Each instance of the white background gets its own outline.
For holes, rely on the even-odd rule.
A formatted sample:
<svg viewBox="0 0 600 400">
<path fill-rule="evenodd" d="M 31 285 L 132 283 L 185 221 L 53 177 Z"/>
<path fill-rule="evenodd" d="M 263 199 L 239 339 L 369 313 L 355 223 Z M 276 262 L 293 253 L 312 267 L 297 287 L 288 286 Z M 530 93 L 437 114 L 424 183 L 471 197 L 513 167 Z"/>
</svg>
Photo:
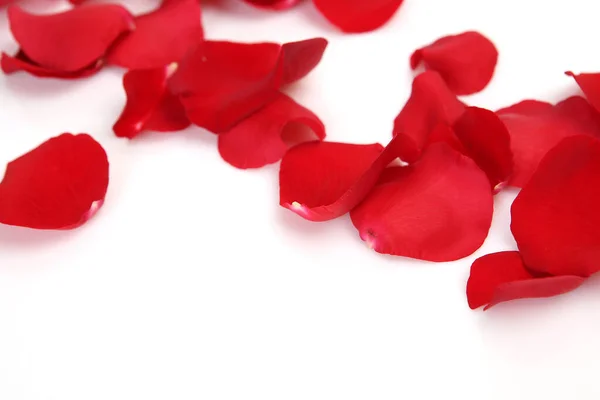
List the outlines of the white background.
<svg viewBox="0 0 600 400">
<path fill-rule="evenodd" d="M 470 264 L 479 255 L 516 247 L 509 231 L 509 206 L 516 192 L 505 192 L 496 197 L 496 214 L 488 241 L 475 255 L 455 263 L 433 264 L 375 254 L 361 241 L 347 216 L 328 223 L 310 223 L 278 206 L 277 165 L 254 171 L 238 171 L 220 160 L 214 136 L 195 127 L 176 134 L 149 134 L 131 142 L 113 137 L 111 127 L 124 105 L 121 71 L 115 67 L 86 80 L 62 81 L 36 78 L 23 74 L 0 77 L 0 165 L 64 131 L 90 133 L 106 147 L 111 163 L 111 183 L 103 210 L 85 226 L 72 232 L 39 232 L 0 226 L 0 400 L 260 399 L 265 400 L 409 400 L 458 398 L 462 400 L 596 400 L 600 398 L 600 280 L 594 278 L 572 294 L 546 300 L 528 300 L 502 305 L 485 313 L 468 309 L 464 290 Z M 256 10 L 232 0 L 204 7 L 204 23 L 208 38 L 247 41 L 288 41 L 324 35 L 331 43 L 320 66 L 292 90 L 293 97 L 317 113 L 326 123 L 330 140 L 365 143 L 389 141 L 393 119 L 409 96 L 412 76 L 407 65 L 412 50 L 441 36 L 471 29 L 479 30 L 496 42 L 501 56 L 495 78 L 485 91 L 464 101 L 493 109 L 527 98 L 558 100 L 577 91 L 563 71 L 600 71 L 600 5 L 590 0 L 551 1 L 533 0 L 408 0 L 389 24 L 374 33 L 343 36 L 324 20 L 308 2 L 290 12 L 272 13 Z M 14 51 L 4 11 L 0 13 L 0 48 Z M 156 3 L 129 0 L 133 12 L 151 9 Z M 50 1 L 25 4 L 39 10 L 48 9 Z"/>
</svg>

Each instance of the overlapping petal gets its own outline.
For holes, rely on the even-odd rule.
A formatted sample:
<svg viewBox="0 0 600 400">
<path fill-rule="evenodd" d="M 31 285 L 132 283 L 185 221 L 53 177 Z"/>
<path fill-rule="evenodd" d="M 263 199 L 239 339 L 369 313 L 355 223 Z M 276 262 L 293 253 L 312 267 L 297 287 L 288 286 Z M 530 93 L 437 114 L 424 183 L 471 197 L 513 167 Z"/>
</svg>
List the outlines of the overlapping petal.
<svg viewBox="0 0 600 400">
<path fill-rule="evenodd" d="M 569 70 L 566 74 L 574 78 L 577 83 L 586 96 L 589 102 L 594 106 L 596 110 L 600 112 L 600 73 L 587 73 L 575 74 Z"/>
</svg>

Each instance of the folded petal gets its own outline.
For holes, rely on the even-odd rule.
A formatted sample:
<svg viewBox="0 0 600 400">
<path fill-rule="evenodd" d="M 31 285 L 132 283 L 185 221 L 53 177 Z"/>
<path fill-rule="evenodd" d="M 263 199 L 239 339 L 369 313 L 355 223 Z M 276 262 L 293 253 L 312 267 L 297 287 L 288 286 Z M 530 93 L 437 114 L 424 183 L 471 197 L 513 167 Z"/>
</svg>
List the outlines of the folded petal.
<svg viewBox="0 0 600 400">
<path fill-rule="evenodd" d="M 198 0 L 177 0 L 163 3 L 159 9 L 135 18 L 136 29 L 118 41 L 110 51 L 107 58 L 108 63 L 121 66 L 130 69 L 144 69 L 159 68 L 182 59 L 189 50 L 203 40 L 203 31 L 201 23 L 201 10 Z"/>
<path fill-rule="evenodd" d="M 466 95 L 475 93 L 484 89 L 491 80 L 497 63 L 498 52 L 495 46 L 488 38 L 477 32 L 470 31 L 459 34 L 443 37 L 413 53 L 410 60 L 411 68 L 415 69 L 422 63 L 426 69 L 436 71 L 440 74 L 450 89 L 458 95 Z"/>
<path fill-rule="evenodd" d="M 46 15 L 36 15 L 28 13 L 17 6 L 9 6 L 8 13 L 11 32 L 27 57 L 37 64 L 49 69 L 66 72 L 74 72 L 87 68 L 103 57 L 109 47 L 118 37 L 134 28 L 133 17 L 126 9 L 118 5 L 108 4 L 94 4 L 81 6 L 61 13 Z"/>
<path fill-rule="evenodd" d="M 283 10 L 288 9 L 298 4 L 300 0 L 244 0 L 245 2 L 257 7 L 266 9 L 279 10 Z"/>
<path fill-rule="evenodd" d="M 143 131 L 150 131 L 167 132 L 183 130 L 190 125 L 183 107 L 178 97 L 170 93 L 167 86 L 167 80 L 172 71 L 171 67 L 164 67 L 156 69 L 133 70 L 126 73 L 123 78 L 123 85 L 127 95 L 127 102 L 121 115 L 113 127 L 116 136 L 121 137 L 133 138 Z"/>
<path fill-rule="evenodd" d="M 93 138 L 86 134 L 63 134 L 45 142 L 38 147 L 9 163 L 0 186 L 0 223 L 37 229 L 72 229 L 84 223 L 98 210 L 104 201 L 109 179 L 109 165 L 105 151 Z"/>
<path fill-rule="evenodd" d="M 354 225 L 358 230 L 361 238 L 374 250 L 381 253 L 439 262 L 456 260 L 470 255 L 480 247 L 487 236 L 492 221 L 493 205 L 493 197 L 487 177 L 471 159 L 455 151 L 445 144 L 441 143 L 429 147 L 418 162 L 406 167 L 391 167 L 376 186 L 358 207 L 354 208 L 350 214 Z"/>
<path fill-rule="evenodd" d="M 257 168 L 279 161 L 288 150 L 288 146 L 283 139 L 282 135 L 285 129 L 292 124 L 297 124 L 309 128 L 319 140 L 323 140 L 325 136 L 325 127 L 318 117 L 312 112 L 299 104 L 284 94 L 280 94 L 276 99 L 235 126 L 230 130 L 219 135 L 218 146 L 222 158 L 230 164 L 240 169 Z"/>
<path fill-rule="evenodd" d="M 574 78 L 588 100 L 594 107 L 598 111 L 600 111 L 600 73 L 587 73 L 575 74 L 569 70 L 566 74 Z"/>
<path fill-rule="evenodd" d="M 464 112 L 464 104 L 458 100 L 455 94 L 450 91 L 440 75 L 436 72 L 429 71 L 416 76 L 413 82 L 411 95 L 404 107 L 394 121 L 394 136 L 399 136 L 402 143 L 400 157 L 405 161 L 410 163 L 417 160 L 428 143 L 431 132 L 441 124 L 453 125 Z"/>
<path fill-rule="evenodd" d="M 10 74 L 23 71 L 38 77 L 45 77 L 67 79 L 76 79 L 91 76 L 101 69 L 104 64 L 102 60 L 98 60 L 89 66 L 77 71 L 73 71 L 71 72 L 51 69 L 37 64 L 31 60 L 20 50 L 14 57 L 2 52 L 0 63 L 3 73 Z"/>
<path fill-rule="evenodd" d="M 281 60 L 283 71 L 282 84 L 289 84 L 295 82 L 309 74 L 320 62 L 328 44 L 327 40 L 323 38 L 314 38 L 296 42 L 284 43 L 281 48 Z"/>
<path fill-rule="evenodd" d="M 594 136 L 600 136 L 600 125 L 594 116 L 596 113 L 590 105 L 582 98 L 578 96 L 573 96 L 554 106 L 550 104 L 536 101 L 526 101 L 500 110 L 496 112 L 509 131 L 511 139 L 511 144 L 514 160 L 514 168 L 512 177 L 509 182 L 510 186 L 523 187 L 529 179 L 546 153 L 564 138 L 582 134 Z"/>
<path fill-rule="evenodd" d="M 337 0 L 313 0 L 316 7 L 323 15 L 327 19 L 343 31 L 351 33 L 360 33 L 374 30 L 380 27 L 388 21 L 396 12 L 403 2 L 403 0 L 347 0 L 343 1 Z"/>
<path fill-rule="evenodd" d="M 511 210 L 512 217 L 511 228 L 524 262 L 530 269 L 553 276 L 568 275 L 587 277 L 600 270 L 600 209 L 597 202 L 600 197 L 600 140 L 584 135 L 578 135 L 564 139 L 543 158 L 535 172 L 514 201 Z"/>
<path fill-rule="evenodd" d="M 379 144 L 362 145 L 331 142 L 313 142 L 301 144 L 290 149 L 284 156 L 281 163 L 279 176 L 280 190 L 280 205 L 311 221 L 326 221 L 342 216 L 358 205 L 375 185 L 384 169 L 399 156 L 399 139 L 394 139 L 384 148 Z"/>
<path fill-rule="evenodd" d="M 484 305 L 486 310 L 495 305 L 504 302 L 518 299 L 551 297 L 566 293 L 575 289 L 584 282 L 585 278 L 570 275 L 562 276 L 543 276 L 535 275 L 526 268 L 518 251 L 508 251 L 485 255 L 477 259 L 472 265 L 466 291 L 470 309 L 476 309 Z"/>
</svg>

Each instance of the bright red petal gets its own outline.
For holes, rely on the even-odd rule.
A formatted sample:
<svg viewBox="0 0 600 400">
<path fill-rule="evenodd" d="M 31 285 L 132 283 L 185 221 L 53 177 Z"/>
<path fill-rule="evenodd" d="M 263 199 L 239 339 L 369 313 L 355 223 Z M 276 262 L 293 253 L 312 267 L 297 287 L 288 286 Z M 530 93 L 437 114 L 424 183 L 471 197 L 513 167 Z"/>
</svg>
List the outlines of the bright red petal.
<svg viewBox="0 0 600 400">
<path fill-rule="evenodd" d="M 323 15 L 327 19 L 343 31 L 351 33 L 360 33 L 374 30 L 380 27 L 388 21 L 396 12 L 403 2 L 403 0 L 313 0 L 316 7 Z"/>
<path fill-rule="evenodd" d="M 525 264 L 533 270 L 551 275 L 574 275 L 586 277 L 600 270 L 600 209 L 597 202 L 600 197 L 600 141 L 588 136 L 580 135 L 565 139 L 548 152 L 527 184 L 521 191 L 513 203 L 511 228 Z"/>
<path fill-rule="evenodd" d="M 438 73 L 429 71 L 416 76 L 413 82 L 411 96 L 402 110 L 394 121 L 394 136 L 399 136 L 402 143 L 400 157 L 405 161 L 411 163 L 417 160 L 428 143 L 431 132 L 441 124 L 453 125 L 464 111 L 464 106 L 448 88 Z"/>
<path fill-rule="evenodd" d="M 475 93 L 484 89 L 491 80 L 497 63 L 498 53 L 494 45 L 489 39 L 477 32 L 471 31 L 455 35 L 444 37 L 414 52 L 410 59 L 411 68 L 416 69 L 422 62 L 426 69 L 437 71 L 442 77 L 452 91 L 459 95 L 466 95 Z"/>
<path fill-rule="evenodd" d="M 87 221 L 102 205 L 107 189 L 109 178 L 109 165 L 105 151 L 93 138 L 86 134 L 63 134 L 45 142 L 38 147 L 8 164 L 4 178 L 0 184 L 0 223 L 37 229 L 72 229 Z"/>
<path fill-rule="evenodd" d="M 569 71 L 566 74 L 573 77 L 584 93 L 590 103 L 594 106 L 597 111 L 600 111 L 600 73 L 589 73 L 575 74 Z"/>
<path fill-rule="evenodd" d="M 302 144 L 292 148 L 284 156 L 281 163 L 279 176 L 280 188 L 280 205 L 289 209 L 307 220 L 316 221 L 326 221 L 342 216 L 358 205 L 375 185 L 385 167 L 398 157 L 400 140 L 394 139 L 384 148 L 380 144 L 362 145 L 328 142 L 314 142 Z"/>
<path fill-rule="evenodd" d="M 435 144 L 429 147 L 418 162 L 407 167 L 393 167 L 358 207 L 352 210 L 350 214 L 354 225 L 358 230 L 361 238 L 376 252 L 439 262 L 456 260 L 470 255 L 480 247 L 487 236 L 492 221 L 493 205 L 493 196 L 486 176 L 471 159 L 453 150 L 445 144 Z"/>
<path fill-rule="evenodd" d="M 86 68 L 102 58 L 111 44 L 122 34 L 134 28 L 133 18 L 127 10 L 119 5 L 105 4 L 80 6 L 65 12 L 49 15 L 35 15 L 24 11 L 17 6 L 9 7 L 8 12 L 10 27 L 14 37 L 27 57 L 39 65 L 49 69 L 66 72 L 75 72 Z"/>
<path fill-rule="evenodd" d="M 508 184 L 517 187 L 523 187 L 529 179 L 546 153 L 564 138 L 581 134 L 600 136 L 600 126 L 593 116 L 595 112 L 585 100 L 578 96 L 574 96 L 554 106 L 542 102 L 530 101 L 523 102 L 496 112 L 509 131 L 511 138 L 511 144 L 514 160 L 514 172 Z"/>
<path fill-rule="evenodd" d="M 183 130 L 190 125 L 182 105 L 178 97 L 170 93 L 167 87 L 167 81 L 170 71 L 168 67 L 153 69 L 128 71 L 123 78 L 123 85 L 127 95 L 127 103 L 121 115 L 113 128 L 116 136 L 121 137 L 133 138 L 145 130 L 152 131 L 167 132 Z"/>
<path fill-rule="evenodd" d="M 218 147 L 222 158 L 230 164 L 240 169 L 257 168 L 279 161 L 289 148 L 281 137 L 285 129 L 291 124 L 299 124 L 308 128 L 322 141 L 325 137 L 325 127 L 318 117 L 309 110 L 300 105 L 284 94 L 280 94 L 274 101 L 241 122 L 232 129 L 219 135 Z"/>
<path fill-rule="evenodd" d="M 281 51 L 281 58 L 283 73 L 282 84 L 289 84 L 299 80 L 307 75 L 318 65 L 322 58 L 325 50 L 328 44 L 327 40 L 323 38 L 314 38 L 301 41 L 282 44 Z"/>
<path fill-rule="evenodd" d="M 288 9 L 298 4 L 300 0 L 244 0 L 245 2 L 257 7 L 266 9 L 279 10 L 283 10 Z"/>
<path fill-rule="evenodd" d="M 487 175 L 493 188 L 499 190 L 508 180 L 512 173 L 513 167 L 513 158 L 510 143 L 510 135 L 504 124 L 494 112 L 485 109 L 474 107 L 467 107 L 462 115 L 453 126 L 454 131 L 466 151 L 463 153 L 472 158 Z"/>
<path fill-rule="evenodd" d="M 44 67 L 37 64 L 31 60 L 20 50 L 14 57 L 3 53 L 0 62 L 2 70 L 5 74 L 10 74 L 23 71 L 38 77 L 46 77 L 66 79 L 77 79 L 93 75 L 101 69 L 104 64 L 100 59 L 91 65 L 80 70 L 71 72 L 62 71 Z"/>
<path fill-rule="evenodd" d="M 485 310 L 499 303 L 518 299 L 531 298 L 542 298 L 556 296 L 574 290 L 584 282 L 585 278 L 570 275 L 553 277 L 547 276 L 542 277 L 533 275 L 525 266 L 518 251 L 508 251 L 490 254 L 477 259 L 472 265 L 469 279 L 467 285 L 467 296 L 470 309 L 476 309 L 485 305 Z"/>
<path fill-rule="evenodd" d="M 136 30 L 120 40 L 110 51 L 107 58 L 108 63 L 121 66 L 130 69 L 144 69 L 159 68 L 182 59 L 188 50 L 203 40 L 203 31 L 201 23 L 201 12 L 198 0 L 178 0 L 164 3 L 158 10 L 135 18 Z"/>
</svg>

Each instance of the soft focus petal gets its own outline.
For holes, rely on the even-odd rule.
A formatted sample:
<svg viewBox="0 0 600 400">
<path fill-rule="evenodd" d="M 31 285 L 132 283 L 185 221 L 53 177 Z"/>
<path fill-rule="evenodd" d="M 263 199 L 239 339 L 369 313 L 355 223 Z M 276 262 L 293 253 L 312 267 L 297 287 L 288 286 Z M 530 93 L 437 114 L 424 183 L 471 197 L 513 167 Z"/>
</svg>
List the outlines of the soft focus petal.
<svg viewBox="0 0 600 400">
<path fill-rule="evenodd" d="M 533 270 L 550 275 L 572 275 L 587 277 L 600 270 L 600 209 L 597 202 L 600 197 L 600 140 L 584 135 L 578 135 L 563 140 L 544 157 L 536 171 L 514 201 L 511 209 L 512 217 L 511 228 L 525 264 Z"/>
<path fill-rule="evenodd" d="M 257 7 L 266 9 L 277 10 L 283 10 L 288 9 L 298 4 L 300 0 L 244 0 L 245 2 Z"/>
<path fill-rule="evenodd" d="M 292 125 L 300 125 L 308 128 L 313 132 L 313 141 L 315 136 L 322 141 L 325 137 L 325 127 L 316 115 L 284 94 L 280 94 L 276 99 L 228 131 L 220 134 L 218 142 L 219 151 L 224 160 L 235 167 L 243 169 L 250 168 L 258 168 L 279 161 L 288 149 L 282 137 L 284 130 Z"/>
<path fill-rule="evenodd" d="M 494 45 L 488 38 L 477 32 L 471 31 L 444 37 L 414 52 L 410 61 L 413 70 L 423 63 L 426 69 L 436 71 L 440 74 L 450 89 L 458 95 L 466 95 L 475 93 L 484 89 L 491 80 L 497 63 L 498 53 Z"/>
<path fill-rule="evenodd" d="M 18 72 L 25 72 L 38 77 L 43 77 L 67 79 L 77 79 L 93 75 L 102 68 L 103 64 L 102 60 L 98 60 L 89 66 L 80 70 L 71 72 L 56 70 L 38 65 L 27 57 L 21 50 L 14 57 L 3 53 L 0 62 L 2 70 L 5 74 L 10 74 Z"/>
<path fill-rule="evenodd" d="M 70 229 L 81 225 L 97 211 L 104 201 L 109 179 L 109 166 L 105 150 L 92 138 L 86 134 L 63 134 L 45 142 L 38 147 L 11 162 L 7 166 L 5 175 L 0 185 L 0 223 L 37 229 Z"/>
<path fill-rule="evenodd" d="M 329 21 L 343 31 L 351 33 L 360 33 L 374 30 L 380 27 L 391 19 L 403 2 L 403 0 L 313 0 L 316 7 Z"/>
<path fill-rule="evenodd" d="M 351 211 L 352 222 L 359 232 L 361 238 L 374 250 L 381 253 L 439 262 L 456 260 L 470 255 L 480 247 L 487 236 L 491 224 L 493 209 L 493 196 L 486 176 L 471 159 L 455 151 L 445 144 L 441 143 L 430 146 L 419 161 L 407 167 L 391 167 L 387 174 L 358 207 Z"/>
</svg>

